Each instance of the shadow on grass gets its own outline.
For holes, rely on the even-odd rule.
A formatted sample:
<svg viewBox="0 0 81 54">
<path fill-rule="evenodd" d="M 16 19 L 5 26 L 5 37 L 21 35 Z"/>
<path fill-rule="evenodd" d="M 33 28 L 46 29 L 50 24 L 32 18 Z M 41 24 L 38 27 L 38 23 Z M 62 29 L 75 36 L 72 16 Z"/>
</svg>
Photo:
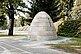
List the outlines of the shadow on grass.
<svg viewBox="0 0 81 54">
<path fill-rule="evenodd" d="M 66 52 L 70 52 L 71 53 L 81 54 L 81 38 L 72 38 L 72 40 L 70 41 L 59 43 L 58 44 L 48 44 L 49 46 L 51 46 L 52 49 L 58 49 L 58 50 L 60 49 L 61 50 Z M 61 38 L 65 38 L 65 37 L 61 37 Z M 67 37 L 66 38 L 67 38 Z"/>
</svg>

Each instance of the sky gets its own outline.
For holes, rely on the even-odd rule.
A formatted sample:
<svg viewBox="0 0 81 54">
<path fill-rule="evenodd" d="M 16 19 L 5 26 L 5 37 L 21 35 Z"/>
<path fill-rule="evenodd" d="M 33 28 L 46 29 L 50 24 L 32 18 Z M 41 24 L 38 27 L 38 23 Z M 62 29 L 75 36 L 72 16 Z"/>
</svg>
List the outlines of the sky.
<svg viewBox="0 0 81 54">
<path fill-rule="evenodd" d="M 25 2 L 26 6 L 27 4 L 29 8 L 30 6 L 31 5 L 27 2 L 28 0 L 23 0 L 23 2 Z M 23 14 L 22 12 L 19 12 L 20 15 L 24 17 L 26 17 L 27 14 Z M 20 16 L 18 15 L 14 17 L 16 18 L 16 19 Z M 28 9 L 24 8 L 25 11 L 28 11 L 26 10 Z M 32 0 L 29 0 L 30 1 Z"/>
</svg>

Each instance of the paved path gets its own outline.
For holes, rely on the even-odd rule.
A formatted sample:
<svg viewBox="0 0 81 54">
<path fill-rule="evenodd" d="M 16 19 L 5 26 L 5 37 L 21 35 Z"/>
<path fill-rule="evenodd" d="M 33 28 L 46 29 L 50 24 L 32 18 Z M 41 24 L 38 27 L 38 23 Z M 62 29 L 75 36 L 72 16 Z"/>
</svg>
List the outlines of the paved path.
<svg viewBox="0 0 81 54">
<path fill-rule="evenodd" d="M 46 48 L 34 48 L 30 47 L 26 46 L 28 47 L 22 45 L 23 43 L 16 40 L 12 38 L 0 38 L 0 54 L 70 54 L 68 53 L 67 53 L 60 51 L 50 49 Z"/>
</svg>

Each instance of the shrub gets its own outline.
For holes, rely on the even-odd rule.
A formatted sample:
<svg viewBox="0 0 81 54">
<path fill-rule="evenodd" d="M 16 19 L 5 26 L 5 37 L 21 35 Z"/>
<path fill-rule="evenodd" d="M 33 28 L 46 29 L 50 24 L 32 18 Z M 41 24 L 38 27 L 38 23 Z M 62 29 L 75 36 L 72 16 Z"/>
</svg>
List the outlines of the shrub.
<svg viewBox="0 0 81 54">
<path fill-rule="evenodd" d="M 81 21 L 76 20 L 73 20 L 69 21 L 65 21 L 59 25 L 58 30 L 58 35 L 63 36 L 78 37 L 81 37 Z"/>
</svg>

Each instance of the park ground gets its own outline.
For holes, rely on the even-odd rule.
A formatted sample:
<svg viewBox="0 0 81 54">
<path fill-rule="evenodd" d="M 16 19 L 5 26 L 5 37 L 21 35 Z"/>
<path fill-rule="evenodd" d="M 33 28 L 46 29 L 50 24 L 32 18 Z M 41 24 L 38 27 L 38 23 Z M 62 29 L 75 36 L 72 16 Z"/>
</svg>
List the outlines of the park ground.
<svg viewBox="0 0 81 54">
<path fill-rule="evenodd" d="M 0 39 L 0 54 L 70 54 L 62 51 L 61 51 L 50 49 L 47 47 L 45 47 L 41 45 L 39 47 L 35 47 L 38 45 L 36 45 L 30 46 L 32 45 L 28 46 L 28 45 L 26 47 L 26 44 L 29 44 L 30 44 L 30 43 L 18 41 L 20 38 L 21 40 L 21 37 L 2 37 Z M 32 44 L 35 43 L 34 41 Z M 22 39 L 23 38 L 25 37 L 22 37 Z"/>
<path fill-rule="evenodd" d="M 76 38 L 76 39 L 73 38 L 59 37 L 58 40 L 46 41 L 34 41 L 28 40 L 26 34 L 27 36 L 27 33 L 23 31 L 17 31 L 13 33 L 16 35 L 12 36 L 7 36 L 6 33 L 8 31 L 1 31 L 0 37 L 1 35 L 0 40 L 0 54 L 79 54 L 81 51 L 80 52 L 81 46 L 80 40 L 81 42 L 81 40 Z M 78 53 L 77 51 L 78 49 Z M 25 35 L 22 35 L 23 34 Z"/>
</svg>

